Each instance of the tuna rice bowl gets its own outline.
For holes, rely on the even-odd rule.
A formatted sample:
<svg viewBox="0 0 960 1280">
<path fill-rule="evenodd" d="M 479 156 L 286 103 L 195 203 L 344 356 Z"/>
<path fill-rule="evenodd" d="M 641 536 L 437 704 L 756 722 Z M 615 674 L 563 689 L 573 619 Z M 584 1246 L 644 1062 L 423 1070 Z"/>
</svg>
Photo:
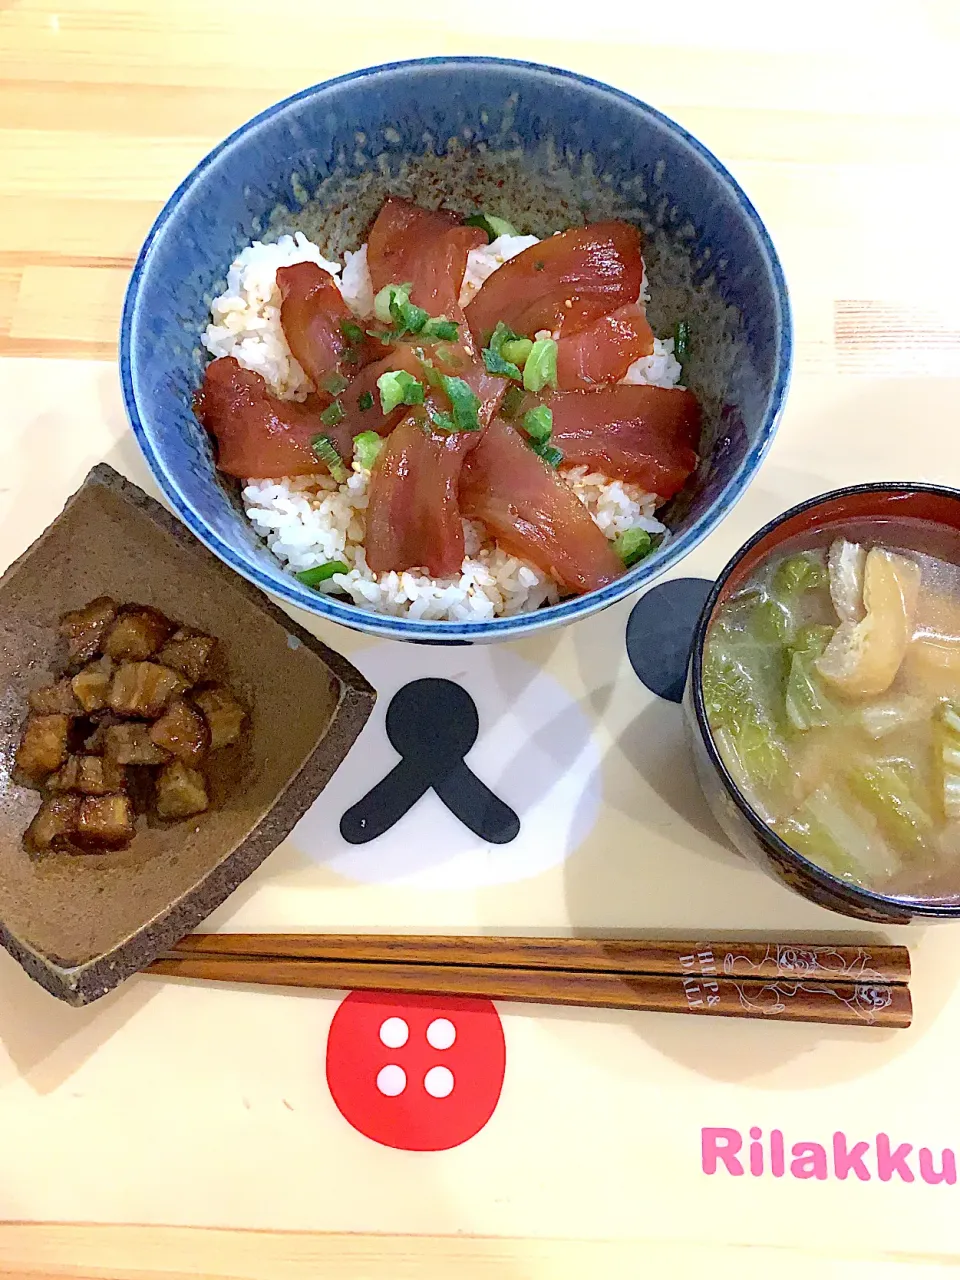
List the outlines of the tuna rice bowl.
<svg viewBox="0 0 960 1280">
<path fill-rule="evenodd" d="M 318 593 L 345 598 L 363 610 L 421 620 L 481 621 L 518 614 L 608 585 L 669 537 L 656 512 L 680 491 L 699 463 L 701 413 L 698 399 L 682 385 L 687 326 L 658 337 L 647 322 L 646 307 L 657 280 L 647 280 L 639 230 L 618 219 L 564 228 L 541 240 L 488 212 L 467 219 L 390 196 L 357 249 L 334 262 L 301 232 L 247 245 L 228 268 L 226 289 L 214 298 L 202 343 L 210 356 L 194 408 L 214 443 L 218 470 L 238 483 L 244 514 L 284 568 Z"/>
</svg>

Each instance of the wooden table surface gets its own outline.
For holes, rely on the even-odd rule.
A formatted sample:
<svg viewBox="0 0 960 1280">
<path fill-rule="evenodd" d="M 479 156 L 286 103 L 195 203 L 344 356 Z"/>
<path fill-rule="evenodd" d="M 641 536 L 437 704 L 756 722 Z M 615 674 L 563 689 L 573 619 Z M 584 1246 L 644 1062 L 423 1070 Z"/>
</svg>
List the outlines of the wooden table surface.
<svg viewBox="0 0 960 1280">
<path fill-rule="evenodd" d="M 427 54 L 482 53 L 526 57 L 580 70 L 631 91 L 678 119 L 717 153 L 746 187 L 772 232 L 789 277 L 797 331 L 796 380 L 822 375 L 960 376 L 960 259 L 953 246 L 960 182 L 960 9 L 955 0 L 915 0 L 910 10 L 889 0 L 812 0 L 800 8 L 749 0 L 650 7 L 623 0 L 598 5 L 586 25 L 582 14 L 536 5 L 519 12 L 471 0 L 419 7 L 369 1 L 361 10 L 300 0 L 239 0 L 208 5 L 186 0 L 0 0 L 0 355 L 113 360 L 122 292 L 136 252 L 159 206 L 179 180 L 216 141 L 256 111 L 303 86 L 365 64 Z M 673 1277 L 709 1271 L 715 1277 L 808 1274 L 883 1277 L 911 1273 L 920 1260 L 857 1261 L 760 1249 L 579 1242 L 251 1233 L 193 1229 L 6 1224 L 0 1225 L 0 1275 L 291 1277 L 563 1277 L 630 1275 L 639 1267 Z"/>
</svg>

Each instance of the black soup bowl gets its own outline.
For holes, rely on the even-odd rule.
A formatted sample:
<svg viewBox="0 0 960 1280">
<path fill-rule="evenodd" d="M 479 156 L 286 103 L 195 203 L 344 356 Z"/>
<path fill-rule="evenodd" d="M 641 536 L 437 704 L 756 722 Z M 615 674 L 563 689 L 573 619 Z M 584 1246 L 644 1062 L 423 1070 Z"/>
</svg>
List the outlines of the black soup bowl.
<svg viewBox="0 0 960 1280">
<path fill-rule="evenodd" d="M 704 646 L 717 612 L 746 583 L 762 562 L 795 540 L 819 534 L 826 541 L 865 523 L 889 522 L 892 527 L 935 528 L 960 564 L 960 489 L 909 482 L 863 484 L 832 491 L 795 506 L 758 531 L 724 567 L 704 605 L 694 633 L 684 695 L 684 713 L 698 779 L 712 813 L 736 849 L 799 894 L 828 909 L 864 920 L 884 924 L 905 924 L 918 917 L 960 918 L 960 892 L 951 897 L 886 896 L 832 874 L 787 845 L 759 816 L 726 767 L 715 742 L 708 721 L 702 687 Z"/>
</svg>

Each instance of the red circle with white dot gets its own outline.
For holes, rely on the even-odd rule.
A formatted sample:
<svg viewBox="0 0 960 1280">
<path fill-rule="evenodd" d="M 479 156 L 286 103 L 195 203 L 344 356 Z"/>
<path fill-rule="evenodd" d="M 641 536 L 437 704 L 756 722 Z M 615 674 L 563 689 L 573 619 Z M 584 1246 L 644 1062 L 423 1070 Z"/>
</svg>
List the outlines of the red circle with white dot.
<svg viewBox="0 0 960 1280">
<path fill-rule="evenodd" d="M 500 1096 L 505 1072 L 505 1044 L 502 1025 L 493 1003 L 484 999 L 353 991 L 342 1003 L 334 1016 L 327 1039 L 326 1078 L 335 1104 L 346 1120 L 363 1135 L 383 1145 L 403 1150 L 436 1151 L 456 1147 L 476 1135 L 492 1116 Z"/>
</svg>

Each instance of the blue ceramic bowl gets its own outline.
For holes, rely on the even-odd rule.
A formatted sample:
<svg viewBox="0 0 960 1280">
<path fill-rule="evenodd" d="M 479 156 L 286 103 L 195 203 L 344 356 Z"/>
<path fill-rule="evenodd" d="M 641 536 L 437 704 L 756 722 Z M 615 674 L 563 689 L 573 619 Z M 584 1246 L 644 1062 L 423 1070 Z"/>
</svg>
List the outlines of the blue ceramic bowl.
<svg viewBox="0 0 960 1280">
<path fill-rule="evenodd" d="M 788 385 L 792 342 L 787 290 L 778 258 L 755 208 L 720 162 L 681 127 L 646 105 L 609 86 L 562 70 L 497 58 L 435 58 L 369 68 L 308 89 L 258 115 L 213 150 L 180 185 L 160 213 L 139 255 L 124 303 L 120 347 L 122 386 L 131 424 L 155 478 L 176 512 L 197 537 L 237 572 L 287 603 L 357 629 L 400 639 L 463 641 L 503 639 L 584 617 L 645 586 L 684 557 L 726 515 L 752 479 L 772 438 Z M 613 585 L 530 614 L 480 623 L 418 622 L 380 616 L 307 589 L 281 567 L 245 519 L 236 495 L 217 477 L 209 442 L 190 409 L 206 358 L 198 341 L 232 258 L 251 239 L 303 228 L 331 255 L 357 246 L 382 200 L 391 192 L 436 200 L 467 213 L 484 206 L 540 236 L 575 222 L 619 215 L 641 226 L 653 297 L 649 314 L 656 332 L 669 333 L 681 317 L 692 324 L 692 354 L 683 376 L 705 404 L 701 467 L 664 516 L 672 535 L 661 549 Z"/>
</svg>

